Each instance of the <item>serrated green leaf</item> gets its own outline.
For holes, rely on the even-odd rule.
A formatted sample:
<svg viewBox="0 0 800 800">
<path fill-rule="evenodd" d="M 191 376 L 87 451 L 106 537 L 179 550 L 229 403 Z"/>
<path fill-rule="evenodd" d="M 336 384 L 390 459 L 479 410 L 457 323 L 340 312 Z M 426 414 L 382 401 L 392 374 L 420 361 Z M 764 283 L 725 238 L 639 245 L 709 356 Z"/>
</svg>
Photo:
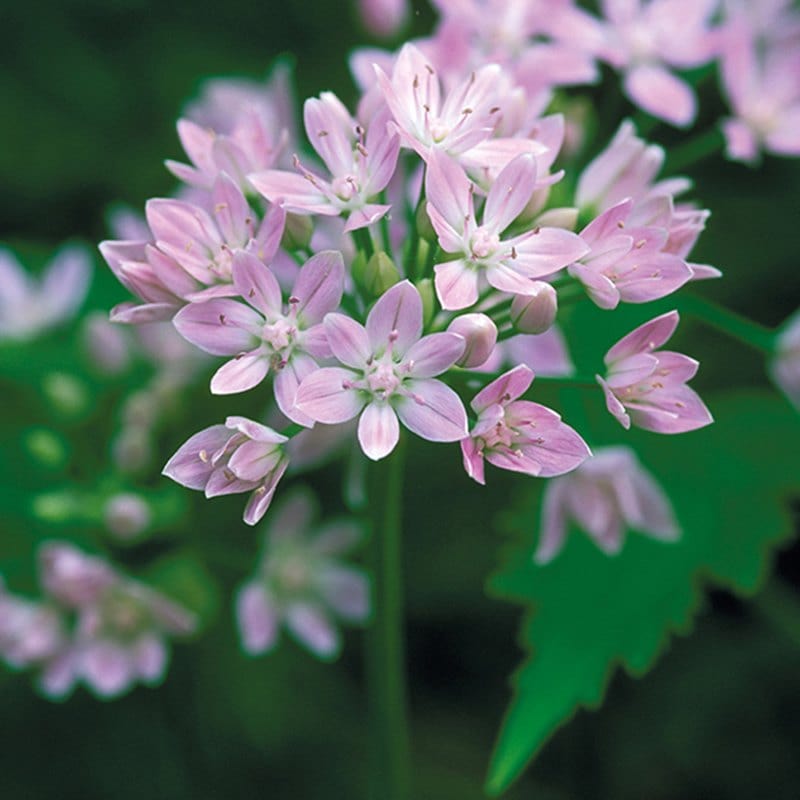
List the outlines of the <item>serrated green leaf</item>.
<svg viewBox="0 0 800 800">
<path fill-rule="evenodd" d="M 518 508 L 508 514 L 509 526 L 530 540 L 524 552 L 516 552 L 490 582 L 490 591 L 502 598 L 523 604 L 530 609 L 522 626 L 521 642 L 530 655 L 514 677 L 514 694 L 488 771 L 487 790 L 495 796 L 505 790 L 520 774 L 545 741 L 581 707 L 595 707 L 602 701 L 610 675 L 618 665 L 637 676 L 652 666 L 672 634 L 689 631 L 706 580 L 746 595 L 757 590 L 774 547 L 792 534 L 786 497 L 800 490 L 800 423 L 788 405 L 774 396 L 755 392 L 710 402 L 717 423 L 693 434 L 671 437 L 634 432 L 625 437 L 670 495 L 684 533 L 679 543 L 669 544 L 630 534 L 620 556 L 607 558 L 578 530 L 571 531 L 565 550 L 550 564 L 540 568 L 531 561 L 535 535 L 539 525 L 539 491 L 528 493 Z"/>
</svg>

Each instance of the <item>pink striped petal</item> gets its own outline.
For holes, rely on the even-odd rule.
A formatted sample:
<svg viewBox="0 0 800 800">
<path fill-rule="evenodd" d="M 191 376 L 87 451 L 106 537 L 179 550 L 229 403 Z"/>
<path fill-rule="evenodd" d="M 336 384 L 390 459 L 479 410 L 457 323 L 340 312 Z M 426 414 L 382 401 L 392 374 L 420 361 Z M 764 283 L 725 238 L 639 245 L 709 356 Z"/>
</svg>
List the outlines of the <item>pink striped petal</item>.
<svg viewBox="0 0 800 800">
<path fill-rule="evenodd" d="M 513 159 L 500 173 L 492 185 L 487 197 L 483 217 L 483 225 L 493 232 L 500 234 L 516 219 L 526 206 L 536 186 L 537 167 L 535 158 L 530 154 L 523 154 Z"/>
<path fill-rule="evenodd" d="M 292 294 L 298 300 L 297 313 L 304 326 L 309 326 L 322 321 L 326 314 L 335 310 L 340 304 L 344 288 L 344 265 L 342 253 L 332 250 L 325 250 L 315 255 L 307 261 L 301 269 L 293 287 Z"/>
<path fill-rule="evenodd" d="M 403 397 L 396 403 L 396 411 L 404 425 L 415 434 L 430 441 L 443 442 L 459 441 L 467 436 L 467 417 L 462 401 L 456 393 L 442 382 L 434 379 L 407 380 L 405 386 L 408 391 L 408 396 Z"/>
<path fill-rule="evenodd" d="M 495 404 L 505 404 L 511 400 L 515 400 L 527 391 L 534 379 L 534 372 L 524 364 L 520 364 L 494 380 L 490 383 L 474 397 L 470 405 L 475 412 L 480 414 L 486 409 Z"/>
<path fill-rule="evenodd" d="M 295 405 L 300 411 L 318 422 L 333 424 L 344 422 L 357 416 L 367 402 L 365 394 L 349 387 L 352 382 L 358 379 L 358 374 L 343 368 L 321 368 L 302 381 L 298 389 Z"/>
<path fill-rule="evenodd" d="M 401 356 L 415 342 L 419 339 L 422 331 L 422 316 L 423 312 L 422 301 L 418 290 L 407 279 L 394 285 L 381 296 L 369 313 L 366 322 L 366 329 L 373 353 L 384 351 L 391 336 L 396 337 L 393 350 Z"/>
<path fill-rule="evenodd" d="M 257 309 L 268 319 L 274 319 L 282 314 L 282 293 L 277 280 L 269 268 L 255 256 L 248 252 L 239 250 L 234 253 L 232 264 L 232 271 L 234 286 L 238 294 L 252 306 Z"/>
<path fill-rule="evenodd" d="M 328 343 L 336 358 L 343 364 L 356 368 L 364 368 L 373 351 L 365 328 L 347 315 L 331 313 L 325 316 L 324 327 Z"/>
<path fill-rule="evenodd" d="M 607 366 L 628 356 L 642 352 L 651 352 L 665 343 L 673 334 L 679 322 L 679 315 L 677 311 L 670 311 L 638 327 L 624 337 L 609 350 L 604 359 Z"/>
<path fill-rule="evenodd" d="M 464 260 L 460 259 L 436 265 L 434 269 L 435 273 L 434 284 L 439 301 L 444 310 L 458 310 L 472 306 L 477 302 L 479 295 L 479 271 Z"/>
<path fill-rule="evenodd" d="M 461 440 L 461 445 L 463 464 L 468 476 L 480 484 L 485 486 L 484 465 L 484 459 L 481 451 L 479 451 L 473 438 L 469 437 Z"/>
<path fill-rule="evenodd" d="M 266 376 L 269 370 L 269 363 L 262 350 L 255 350 L 228 361 L 219 368 L 211 379 L 210 388 L 212 394 L 222 395 L 239 393 L 250 389 L 258 385 Z"/>
<path fill-rule="evenodd" d="M 264 322 L 258 313 L 244 304 L 229 299 L 218 299 L 200 303 L 193 303 L 184 307 L 175 315 L 174 324 L 177 331 L 188 341 L 207 352 L 217 355 L 229 356 L 252 349 L 259 339 L 254 334 Z"/>
<path fill-rule="evenodd" d="M 214 425 L 195 434 L 184 443 L 169 460 L 162 470 L 162 474 L 182 485 L 195 490 L 203 490 L 214 468 L 211 458 L 211 454 L 224 447 L 230 436 L 230 432 L 225 425 Z"/>
<path fill-rule="evenodd" d="M 424 337 L 414 344 L 407 352 L 404 358 L 403 363 L 408 365 L 408 375 L 415 378 L 429 378 L 440 374 L 455 364 L 464 352 L 466 343 L 463 337 L 453 333 L 435 333 Z"/>
<path fill-rule="evenodd" d="M 425 180 L 426 197 L 429 205 L 433 205 L 454 232 L 463 232 L 466 217 L 474 218 L 472 199 L 472 183 L 458 163 L 438 148 L 433 148 L 429 156 Z"/>
<path fill-rule="evenodd" d="M 358 426 L 358 440 L 365 455 L 372 460 L 379 460 L 390 454 L 394 449 L 399 439 L 399 425 L 396 412 L 386 402 L 374 401 L 368 404 L 361 415 Z"/>
</svg>

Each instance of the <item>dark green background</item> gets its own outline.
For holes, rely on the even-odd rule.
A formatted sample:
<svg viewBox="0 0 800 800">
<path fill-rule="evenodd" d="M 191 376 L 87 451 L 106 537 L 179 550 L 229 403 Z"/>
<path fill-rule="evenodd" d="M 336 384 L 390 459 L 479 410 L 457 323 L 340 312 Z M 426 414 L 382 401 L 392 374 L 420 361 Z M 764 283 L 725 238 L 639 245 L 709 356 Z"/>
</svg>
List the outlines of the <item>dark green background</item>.
<svg viewBox="0 0 800 800">
<path fill-rule="evenodd" d="M 93 242 L 105 237 L 104 213 L 115 200 L 140 208 L 147 198 L 168 193 L 174 184 L 161 161 L 182 156 L 173 127 L 182 104 L 196 93 L 203 77 L 226 74 L 260 77 L 279 53 L 293 52 L 300 97 L 331 88 L 352 99 L 345 58 L 351 46 L 365 38 L 348 6 L 327 2 L 274 4 L 228 0 L 220 4 L 58 0 L 2 5 L 3 46 L 0 55 L 0 239 L 23 249 L 54 247 L 68 237 Z M 110 798 L 354 798 L 363 796 L 367 739 L 359 632 L 350 632 L 341 663 L 321 666 L 290 643 L 267 659 L 249 660 L 240 654 L 231 622 L 228 590 L 244 577 L 242 571 L 210 564 L 225 588 L 220 612 L 208 633 L 196 643 L 178 647 L 165 687 L 157 691 L 138 689 L 119 702 L 100 704 L 81 691 L 61 706 L 37 698 L 25 677 L 0 672 L 0 796 L 14 800 Z M 794 800 L 800 792 L 800 650 L 784 633 L 768 624 L 758 610 L 717 591 L 691 638 L 678 640 L 654 672 L 641 682 L 617 675 L 603 710 L 579 716 L 553 739 L 509 798 L 544 800 L 716 800 L 764 798 Z M 406 554 L 414 753 L 418 800 L 480 799 L 485 767 L 507 695 L 506 679 L 521 657 L 514 643 L 519 610 L 484 598 L 483 582 L 496 565 L 501 536 L 491 530 L 520 480 L 493 472 L 490 489 L 480 490 L 462 474 L 457 450 L 415 443 L 410 452 Z M 758 172 L 712 157 L 696 171 L 696 197 L 714 213 L 695 256 L 723 268 L 726 278 L 702 292 L 773 326 L 799 304 L 800 172 L 797 163 L 768 159 Z M 697 389 L 765 384 L 760 356 L 705 331 L 692 339 L 692 353 L 703 362 Z M 240 498 L 208 504 L 192 496 L 189 523 L 181 534 L 255 556 L 254 533 L 239 522 Z M 0 533 L 5 542 L 40 535 L 25 519 L 24 493 L 43 488 L 41 475 L 9 461 L 2 467 L 3 482 L 23 498 L 5 517 Z M 3 445 L 46 412 L 27 389 L 12 393 L 8 373 L 3 378 Z M 164 437 L 165 453 L 192 432 L 234 409 L 228 400 L 206 400 L 185 399 L 185 416 Z M 66 428 L 102 464 L 114 422 L 111 397 L 101 425 Z M 780 555 L 777 580 L 790 588 L 800 573 L 797 547 Z M 106 307 L 124 295 L 102 270 L 91 303 Z M 336 508 L 337 474 L 331 469 L 316 482 L 329 507 Z M 425 5 L 414 23 L 423 32 L 432 15 Z M 711 81 L 705 125 L 716 117 Z M 662 126 L 654 134 L 665 141 L 675 137 Z"/>
</svg>

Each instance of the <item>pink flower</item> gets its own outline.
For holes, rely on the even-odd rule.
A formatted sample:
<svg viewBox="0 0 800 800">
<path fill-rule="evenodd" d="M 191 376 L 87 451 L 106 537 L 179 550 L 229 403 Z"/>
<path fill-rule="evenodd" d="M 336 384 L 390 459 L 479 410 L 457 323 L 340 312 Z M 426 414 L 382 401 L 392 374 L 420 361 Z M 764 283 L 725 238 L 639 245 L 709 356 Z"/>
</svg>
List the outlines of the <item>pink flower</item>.
<svg viewBox="0 0 800 800">
<path fill-rule="evenodd" d="M 789 156 L 800 156 L 800 53 L 797 46 L 785 45 L 776 40 L 783 31 L 778 25 L 774 30 L 768 29 L 768 36 L 760 38 L 747 20 L 739 15 L 725 29 L 721 62 L 721 73 L 724 91 L 735 115 L 725 121 L 723 127 L 727 142 L 727 151 L 730 158 L 752 163 L 757 162 L 762 149 L 778 155 Z M 785 28 L 791 19 L 779 19 Z M 794 17 L 794 26 L 798 26 L 800 19 L 800 15 Z"/>
<path fill-rule="evenodd" d="M 800 411 L 800 312 L 796 312 L 782 325 L 775 342 L 774 354 L 769 364 L 769 372 L 774 382 L 784 393 L 796 408 Z"/>
<path fill-rule="evenodd" d="M 267 262 L 271 261 L 278 249 L 284 228 L 285 214 L 282 209 L 273 208 L 259 224 L 259 217 L 250 208 L 242 191 L 224 172 L 216 178 L 211 191 L 211 214 L 201 207 L 184 201 L 171 199 L 151 199 L 146 206 L 146 217 L 158 249 L 171 258 L 188 274 L 205 286 L 213 287 L 210 291 L 212 297 L 225 293 L 232 281 L 232 257 L 236 250 L 245 249 Z M 208 296 L 208 291 L 200 296 Z"/>
<path fill-rule="evenodd" d="M 399 438 L 398 417 L 409 430 L 428 440 L 443 442 L 457 441 L 466 435 L 466 414 L 458 395 L 443 383 L 432 378 L 454 365 L 465 349 L 465 339 L 453 333 L 435 333 L 421 338 L 423 307 L 419 292 L 410 282 L 403 281 L 390 288 L 377 302 L 367 317 L 366 328 L 349 317 L 339 314 L 328 314 L 325 319 L 325 328 L 333 355 L 345 366 L 318 369 L 306 378 L 298 388 L 296 404 L 300 411 L 319 422 L 331 424 L 340 423 L 359 415 L 358 438 L 364 453 L 374 461 L 391 454 Z"/>
<path fill-rule="evenodd" d="M 247 524 L 254 525 L 263 517 L 269 507 L 276 488 L 288 465 L 284 445 L 289 439 L 270 428 L 242 417 L 230 416 L 223 425 L 214 425 L 192 436 L 181 446 L 164 467 L 163 474 L 180 484 L 194 490 L 204 490 L 206 498 L 233 493 L 251 492 L 243 517 Z"/>
<path fill-rule="evenodd" d="M 344 266 L 341 254 L 335 251 L 324 251 L 312 257 L 300 270 L 289 299 L 288 308 L 284 307 L 281 290 L 272 272 L 254 256 L 240 251 L 233 257 L 233 288 L 247 303 L 223 297 L 186 306 L 175 317 L 174 326 L 188 341 L 215 355 L 236 356 L 217 370 L 210 383 L 213 394 L 230 394 L 248 390 L 259 384 L 272 368 L 275 375 L 275 396 L 282 413 L 300 424 L 311 424 L 311 419 L 298 413 L 294 406 L 297 389 L 301 381 L 317 368 L 317 360 L 330 354 L 325 334 L 320 324 L 325 314 L 339 307 L 344 287 Z"/>
<path fill-rule="evenodd" d="M 601 4 L 607 21 L 598 28 L 603 40 L 599 48 L 599 55 L 624 73 L 624 90 L 632 102 L 651 114 L 679 127 L 686 127 L 694 121 L 697 108 L 696 98 L 688 83 L 674 75 L 668 67 L 683 69 L 697 67 L 711 60 L 715 56 L 716 37 L 709 24 L 719 0 L 603 0 Z"/>
<path fill-rule="evenodd" d="M 177 127 L 180 140 L 192 166 L 169 160 L 165 164 L 175 176 L 191 186 L 209 190 L 221 172 L 227 173 L 243 191 L 250 191 L 246 176 L 252 172 L 272 168 L 284 151 L 293 131 L 292 117 L 294 112 L 287 68 L 277 68 L 267 85 L 242 80 L 218 79 L 207 82 L 200 100 L 190 105 L 185 118 L 179 120 Z"/>
<path fill-rule="evenodd" d="M 548 148 L 529 138 L 495 137 L 495 130 L 506 107 L 522 98 L 518 89 L 515 93 L 511 80 L 498 64 L 485 64 L 463 79 L 443 96 L 439 76 L 429 61 L 414 44 L 405 44 L 397 56 L 390 80 L 379 65 L 374 66 L 379 86 L 392 113 L 402 144 L 413 149 L 427 162 L 430 152 L 441 151 L 460 161 L 464 166 L 476 171 L 487 170 L 495 174 L 517 155 L 524 153 L 540 155 Z"/>
<path fill-rule="evenodd" d="M 0 341 L 7 339 L 23 340 L 33 338 L 68 321 L 75 315 L 85 299 L 89 286 L 92 270 L 92 266 L 87 253 L 79 247 L 68 246 L 61 249 L 48 264 L 40 280 L 35 280 L 23 267 L 9 250 L 0 247 Z"/>
<path fill-rule="evenodd" d="M 384 189 L 394 173 L 400 145 L 397 135 L 387 129 L 389 115 L 385 108 L 376 114 L 366 132 L 350 115 L 346 108 L 333 93 L 325 92 L 318 98 L 307 99 L 304 108 L 305 127 L 309 140 L 332 174 L 330 182 L 302 167 L 296 156 L 294 161 L 299 174 L 275 170 L 257 172 L 248 176 L 252 185 L 269 200 L 295 213 L 337 216 L 344 214 L 348 217 L 345 232 L 365 227 L 380 219 L 389 211 L 391 206 L 369 202 Z"/>
<path fill-rule="evenodd" d="M 544 495 L 540 540 L 534 558 L 538 564 L 547 564 L 562 550 L 568 533 L 569 523 L 573 522 L 588 534 L 601 550 L 610 556 L 618 553 L 623 546 L 625 529 L 631 529 L 663 541 L 674 541 L 681 535 L 669 500 L 657 482 L 640 464 L 633 450 L 625 447 L 608 447 L 600 450 L 569 475 L 557 478 L 547 484 Z"/>
<path fill-rule="evenodd" d="M 624 337 L 607 352 L 604 361 L 608 368 L 605 380 L 598 375 L 597 379 L 604 391 L 609 412 L 627 429 L 633 424 L 644 429 L 667 434 L 681 433 L 703 427 L 713 421 L 711 414 L 697 394 L 685 384 L 697 373 L 698 362 L 680 353 L 656 350 L 672 336 L 679 322 L 678 311 L 671 311 L 640 326 Z"/>
<path fill-rule="evenodd" d="M 168 637 L 189 635 L 196 627 L 196 619 L 192 613 L 149 587 L 119 574 L 106 562 L 99 558 L 86 555 L 69 543 L 49 542 L 40 547 L 39 556 L 41 582 L 52 599 L 74 615 L 74 625 L 59 651 L 46 663 L 41 679 L 43 690 L 53 698 L 67 694 L 76 682 L 82 681 L 103 699 L 118 696 L 138 681 L 151 685 L 162 681 L 169 660 Z"/>
<path fill-rule="evenodd" d="M 574 469 L 590 455 L 590 450 L 578 433 L 564 423 L 556 412 L 537 403 L 518 399 L 530 387 L 535 375 L 527 366 L 519 365 L 493 381 L 477 394 L 470 405 L 479 417 L 469 434 L 461 443 L 464 466 L 469 476 L 479 483 L 484 484 L 484 459 L 500 468 L 542 477 L 558 475 Z"/>
<path fill-rule="evenodd" d="M 473 200 L 473 186 L 460 166 L 441 152 L 431 151 L 426 178 L 427 211 L 443 251 L 461 256 L 457 259 L 435 265 L 435 284 L 437 295 L 443 307 L 449 310 L 466 308 L 477 302 L 482 279 L 499 291 L 533 295 L 539 289 L 536 279 L 556 272 L 582 256 L 588 250 L 576 235 L 559 228 L 537 228 L 502 240 L 501 235 L 522 212 L 536 187 L 536 162 L 531 155 L 519 155 L 503 169 L 487 195 L 481 225 L 477 224 Z"/>
<path fill-rule="evenodd" d="M 360 528 L 352 521 L 334 522 L 314 531 L 311 527 L 315 510 L 310 495 L 304 491 L 297 491 L 275 509 L 265 536 L 263 550 L 255 575 L 238 589 L 236 600 L 236 614 L 243 649 L 251 655 L 260 655 L 273 649 L 278 642 L 280 626 L 284 625 L 293 636 L 316 656 L 327 659 L 336 657 L 341 647 L 341 639 L 335 624 L 336 619 L 352 622 L 364 622 L 369 614 L 369 580 L 362 570 L 340 563 L 338 557 L 358 543 L 361 537 Z"/>
<path fill-rule="evenodd" d="M 593 301 L 601 308 L 614 309 L 619 302 L 644 303 L 663 297 L 675 291 L 693 278 L 693 271 L 682 257 L 666 251 L 669 238 L 668 228 L 656 225 L 625 227 L 634 203 L 628 199 L 609 209 L 594 220 L 581 231 L 580 237 L 589 249 L 589 253 L 568 268 L 569 274 L 581 281 Z M 669 202 L 665 200 L 665 212 L 669 214 Z"/>
<path fill-rule="evenodd" d="M 111 321 L 136 324 L 169 320 L 188 302 L 235 294 L 232 284 L 232 261 L 235 250 L 243 249 L 269 263 L 277 254 L 285 223 L 285 210 L 272 206 L 256 229 L 258 218 L 250 208 L 241 190 L 223 173 L 215 180 L 210 197 L 213 207 L 213 216 L 202 207 L 181 200 L 153 199 L 146 204 L 147 219 L 155 243 L 131 241 L 106 241 L 100 244 L 99 249 L 117 278 L 126 288 L 142 300 L 143 304 L 124 302 L 111 311 Z"/>
</svg>

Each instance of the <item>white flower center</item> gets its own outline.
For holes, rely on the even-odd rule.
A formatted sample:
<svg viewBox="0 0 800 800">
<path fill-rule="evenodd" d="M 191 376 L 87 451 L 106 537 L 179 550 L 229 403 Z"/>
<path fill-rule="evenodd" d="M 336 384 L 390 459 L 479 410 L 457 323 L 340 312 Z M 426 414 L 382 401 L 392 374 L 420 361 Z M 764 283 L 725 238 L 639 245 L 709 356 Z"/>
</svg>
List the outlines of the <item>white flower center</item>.
<svg viewBox="0 0 800 800">
<path fill-rule="evenodd" d="M 273 323 L 266 323 L 262 329 L 262 337 L 263 341 L 271 346 L 274 351 L 279 352 L 289 347 L 294 342 L 297 332 L 296 325 L 283 318 L 280 318 Z"/>
<path fill-rule="evenodd" d="M 368 387 L 378 399 L 386 399 L 398 388 L 401 383 L 401 378 L 397 375 L 395 365 L 383 362 L 379 362 L 372 367 L 366 378 Z"/>
<path fill-rule="evenodd" d="M 473 233 L 470 243 L 470 247 L 473 257 L 481 259 L 491 256 L 499 246 L 500 242 L 499 235 L 488 230 L 482 226 Z"/>
<path fill-rule="evenodd" d="M 332 182 L 332 188 L 337 197 L 343 201 L 347 202 L 359 193 L 359 187 L 355 177 L 349 175 L 342 177 L 337 177 Z"/>
</svg>

